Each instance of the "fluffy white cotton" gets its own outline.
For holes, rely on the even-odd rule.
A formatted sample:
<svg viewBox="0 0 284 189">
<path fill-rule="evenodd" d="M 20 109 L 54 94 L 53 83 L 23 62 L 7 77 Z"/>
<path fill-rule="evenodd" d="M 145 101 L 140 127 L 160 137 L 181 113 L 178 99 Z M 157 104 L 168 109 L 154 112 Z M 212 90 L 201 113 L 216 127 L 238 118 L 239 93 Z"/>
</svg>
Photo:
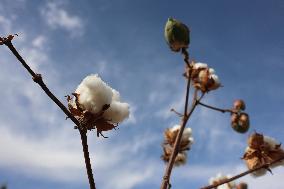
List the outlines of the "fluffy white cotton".
<svg viewBox="0 0 284 189">
<path fill-rule="evenodd" d="M 120 101 L 120 94 L 117 90 L 113 89 L 112 88 L 113 97 L 112 95 L 112 100 L 115 101 Z"/>
<path fill-rule="evenodd" d="M 195 69 L 199 69 L 208 68 L 208 65 L 207 64 L 198 62 L 199 63 L 195 63 L 193 67 Z"/>
<path fill-rule="evenodd" d="M 129 104 L 127 103 L 120 102 L 120 93 L 114 89 L 108 86 L 97 74 L 93 74 L 86 77 L 76 89 L 75 93 L 79 94 L 79 102 L 83 109 L 89 111 L 93 113 L 97 113 L 101 111 L 104 105 L 108 104 L 110 107 L 104 112 L 103 117 L 113 123 L 120 123 L 125 119 L 129 117 Z"/>
<path fill-rule="evenodd" d="M 220 85 L 220 81 L 219 78 L 216 74 L 212 74 L 211 77 L 214 81 L 215 83 L 215 85 Z"/>
<path fill-rule="evenodd" d="M 192 129 L 190 128 L 185 128 L 183 133 L 182 138 L 181 140 L 184 141 L 188 141 L 189 139 L 190 143 L 189 145 L 193 143 L 194 140 L 192 136 Z M 172 133 L 173 132 L 180 130 L 180 125 L 175 125 L 170 129 Z"/>
<path fill-rule="evenodd" d="M 215 70 L 213 68 L 209 68 L 209 73 L 211 74 L 215 74 Z"/>
<path fill-rule="evenodd" d="M 83 107 L 84 109 L 89 111 L 93 113 L 97 113 L 102 110 L 103 106 L 106 104 L 110 104 L 112 99 L 113 94 L 112 90 L 97 74 L 93 74 L 86 77 L 77 88 L 75 92 L 76 93 L 80 95 L 79 98 L 79 102 Z"/>
<path fill-rule="evenodd" d="M 110 105 L 110 107 L 104 112 L 103 117 L 110 121 L 114 123 L 119 123 L 123 121 L 125 119 L 129 117 L 129 105 L 128 103 L 124 103 L 117 101 L 113 101 Z"/>
</svg>

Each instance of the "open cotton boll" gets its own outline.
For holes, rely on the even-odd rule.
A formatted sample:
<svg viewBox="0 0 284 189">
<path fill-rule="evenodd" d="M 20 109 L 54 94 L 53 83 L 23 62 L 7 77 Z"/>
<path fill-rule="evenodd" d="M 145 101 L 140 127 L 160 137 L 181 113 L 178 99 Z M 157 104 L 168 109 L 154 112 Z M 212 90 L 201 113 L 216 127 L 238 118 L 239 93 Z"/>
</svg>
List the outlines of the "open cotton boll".
<svg viewBox="0 0 284 189">
<path fill-rule="evenodd" d="M 104 112 L 103 117 L 108 120 L 114 123 L 119 123 L 123 121 L 125 119 L 129 117 L 129 104 L 127 103 L 122 103 L 117 101 L 113 101 L 110 105 L 110 107 Z"/>
<path fill-rule="evenodd" d="M 90 75 L 85 78 L 84 79 L 77 88 L 75 92 L 75 93 L 79 94 L 79 98 L 78 100 L 85 110 L 87 110 L 93 113 L 97 113 L 102 110 L 103 106 L 107 104 L 110 104 L 112 99 L 113 93 L 111 87 L 110 87 L 96 74 L 92 74 L 94 75 Z"/>
<path fill-rule="evenodd" d="M 206 63 L 202 63 L 198 62 L 199 63 L 195 63 L 193 68 L 195 69 L 199 69 L 208 68 L 208 65 Z"/>
</svg>

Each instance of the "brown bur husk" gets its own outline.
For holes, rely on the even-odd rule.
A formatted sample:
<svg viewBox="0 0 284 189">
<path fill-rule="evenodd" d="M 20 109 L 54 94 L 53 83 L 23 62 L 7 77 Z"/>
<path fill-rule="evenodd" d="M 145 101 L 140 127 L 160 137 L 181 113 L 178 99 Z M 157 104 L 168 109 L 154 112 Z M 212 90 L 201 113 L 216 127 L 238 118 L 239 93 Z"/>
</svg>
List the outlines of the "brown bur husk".
<svg viewBox="0 0 284 189">
<path fill-rule="evenodd" d="M 274 140 L 270 138 L 258 133 L 254 133 L 249 137 L 248 142 L 248 146 L 243 157 L 245 161 L 248 168 L 249 169 L 253 169 L 263 165 L 268 164 L 282 157 L 284 157 L 284 151 L 281 147 L 281 144 L 276 144 Z M 255 176 L 260 176 L 265 174 L 270 169 L 261 169 L 261 170 L 251 173 Z M 281 162 L 272 165 L 271 168 L 281 165 L 283 165 L 284 161 L 279 161 Z"/>
<path fill-rule="evenodd" d="M 165 141 L 164 139 L 163 148 L 163 155 L 160 157 L 166 162 L 168 162 L 173 151 L 174 144 L 179 131 L 179 129 L 175 130 L 174 131 L 168 128 L 168 129 L 165 130 L 164 135 Z M 190 148 L 190 144 L 191 142 L 189 138 L 182 137 L 181 142 L 179 148 L 179 150 L 174 163 L 175 166 L 179 166 L 185 164 L 186 162 L 187 157 L 186 150 L 187 152 Z"/>
<path fill-rule="evenodd" d="M 210 71 L 209 73 L 209 68 L 196 68 L 198 69 L 192 68 L 192 71 L 191 78 L 193 82 L 194 87 L 197 89 L 201 90 L 203 93 L 208 92 L 212 90 L 214 90 L 220 87 L 220 84 L 216 83 L 216 82 L 211 76 Z M 188 70 L 187 68 L 186 70 Z"/>
<path fill-rule="evenodd" d="M 103 117 L 103 113 L 111 106 L 109 105 L 104 105 L 101 111 L 95 114 L 87 110 L 83 110 L 85 109 L 80 105 L 79 100 L 78 101 L 80 95 L 76 93 L 72 93 L 72 95 L 76 98 L 74 99 L 68 95 L 67 94 L 68 108 L 69 110 L 76 119 L 80 122 L 80 126 L 84 129 L 90 130 L 97 129 L 97 136 L 102 135 L 103 137 L 105 136 L 101 133 L 104 131 L 115 129 L 117 126 L 107 120 Z"/>
</svg>

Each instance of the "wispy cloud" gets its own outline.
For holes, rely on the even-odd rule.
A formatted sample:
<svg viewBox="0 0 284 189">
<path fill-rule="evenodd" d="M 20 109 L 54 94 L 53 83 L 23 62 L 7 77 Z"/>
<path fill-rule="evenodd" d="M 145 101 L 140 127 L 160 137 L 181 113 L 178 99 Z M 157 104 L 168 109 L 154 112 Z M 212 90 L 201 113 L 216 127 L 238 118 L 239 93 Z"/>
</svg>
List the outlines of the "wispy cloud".
<svg viewBox="0 0 284 189">
<path fill-rule="evenodd" d="M 72 37 L 74 37 L 81 36 L 84 32 L 83 20 L 78 16 L 77 15 L 73 15 L 65 9 L 63 8 L 61 4 L 54 2 L 48 2 L 45 6 L 45 7 L 41 9 L 41 13 L 42 17 L 51 29 L 62 29 L 68 31 Z"/>
</svg>

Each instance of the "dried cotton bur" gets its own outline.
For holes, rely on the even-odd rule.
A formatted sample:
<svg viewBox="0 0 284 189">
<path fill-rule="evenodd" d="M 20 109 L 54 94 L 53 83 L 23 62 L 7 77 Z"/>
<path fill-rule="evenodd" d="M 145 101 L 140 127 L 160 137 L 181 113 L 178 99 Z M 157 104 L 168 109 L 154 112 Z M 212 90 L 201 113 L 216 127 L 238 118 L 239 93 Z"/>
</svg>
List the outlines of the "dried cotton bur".
<svg viewBox="0 0 284 189">
<path fill-rule="evenodd" d="M 183 133 L 182 136 L 180 144 L 178 153 L 175 160 L 174 165 L 178 166 L 186 163 L 187 155 L 186 151 L 190 150 L 190 148 L 193 143 L 192 132 L 191 128 L 186 128 Z M 171 128 L 167 128 L 164 133 L 164 139 L 163 148 L 164 154 L 160 157 L 166 162 L 168 162 L 173 151 L 174 144 L 177 136 L 180 129 L 180 125 L 175 125 L 175 126 Z"/>
<path fill-rule="evenodd" d="M 270 163 L 282 157 L 284 157 L 284 151 L 281 147 L 281 144 L 277 142 L 274 139 L 267 136 L 262 136 L 264 135 L 257 133 L 253 133 L 255 134 L 250 135 L 248 139 L 248 146 L 245 151 L 243 158 L 245 161 L 248 168 L 249 169 L 253 169 L 257 167 L 261 166 L 265 164 Z M 266 174 L 267 170 L 271 171 L 269 169 L 268 167 L 268 169 L 261 169 L 252 173 L 252 175 L 257 177 Z M 272 168 L 276 167 L 277 166 L 284 165 L 284 160 L 283 160 L 279 162 L 271 165 L 270 168 Z"/>
<path fill-rule="evenodd" d="M 247 189 L 248 187 L 248 185 L 246 183 L 242 182 L 238 184 L 236 184 L 236 183 L 232 181 L 227 183 L 217 186 L 219 187 L 213 188 L 216 189 Z M 217 184 L 221 182 L 225 181 L 230 178 L 232 177 L 229 175 L 225 176 L 220 173 L 218 173 L 216 177 L 213 177 L 209 179 L 209 184 L 212 185 Z"/>
<path fill-rule="evenodd" d="M 93 74 L 86 77 L 80 84 L 72 95 L 75 97 L 73 98 L 67 95 L 68 107 L 70 111 L 79 121 L 82 127 L 88 130 L 97 129 L 97 136 L 102 135 L 102 131 L 106 131 L 114 129 L 117 125 L 127 118 L 129 117 L 129 104 L 120 101 L 120 96 L 119 92 L 113 89 L 104 82 L 97 74 Z"/>
<path fill-rule="evenodd" d="M 231 125 L 233 129 L 237 132 L 241 133 L 245 133 L 249 130 L 250 124 L 249 120 L 249 116 L 247 113 L 243 112 L 245 110 L 246 106 L 243 100 L 242 100 L 239 99 L 234 101 L 233 107 L 232 111 L 235 112 L 231 114 Z"/>
</svg>

